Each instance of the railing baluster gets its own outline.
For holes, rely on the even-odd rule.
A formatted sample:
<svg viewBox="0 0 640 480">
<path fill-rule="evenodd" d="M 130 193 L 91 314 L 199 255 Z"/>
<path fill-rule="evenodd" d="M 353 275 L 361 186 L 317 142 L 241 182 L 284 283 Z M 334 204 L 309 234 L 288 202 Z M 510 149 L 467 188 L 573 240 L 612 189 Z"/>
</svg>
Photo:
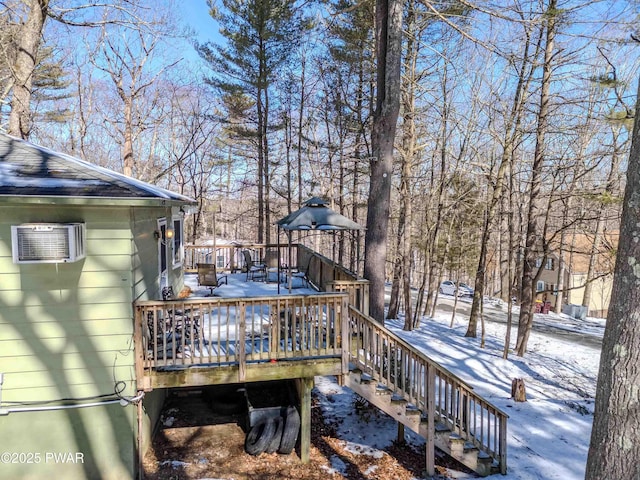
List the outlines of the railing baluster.
<svg viewBox="0 0 640 480">
<path fill-rule="evenodd" d="M 399 338 L 353 307 L 349 306 L 349 323 L 351 331 L 350 336 L 359 340 L 361 348 L 349 355 L 351 361 L 364 372 L 371 374 L 377 382 L 385 383 L 389 387 L 404 394 L 406 398 L 436 420 L 446 422 L 451 430 L 458 434 L 467 441 L 471 442 L 493 457 L 499 463 L 501 471 L 506 472 L 506 415 L 477 395 L 462 381 Z M 429 425 L 428 431 L 434 432 Z M 429 434 L 427 440 L 434 436 Z"/>
</svg>

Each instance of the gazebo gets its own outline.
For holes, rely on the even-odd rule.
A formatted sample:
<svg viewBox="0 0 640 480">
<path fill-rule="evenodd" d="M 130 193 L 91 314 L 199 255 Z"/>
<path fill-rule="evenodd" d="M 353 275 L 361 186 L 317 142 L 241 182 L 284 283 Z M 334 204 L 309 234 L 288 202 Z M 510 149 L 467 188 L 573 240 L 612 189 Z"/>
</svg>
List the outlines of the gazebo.
<svg viewBox="0 0 640 480">
<path fill-rule="evenodd" d="M 328 202 L 318 197 L 313 197 L 303 203 L 303 207 L 293 212 L 276 222 L 278 229 L 278 238 L 279 240 L 281 230 L 285 231 L 288 237 L 289 263 L 291 263 L 291 231 L 328 231 L 333 232 L 351 230 L 365 230 L 362 226 L 341 214 L 331 209 L 327 206 Z M 291 273 L 289 270 L 288 277 L 288 284 L 289 292 L 291 289 Z M 278 277 L 281 269 L 280 256 L 278 252 Z"/>
</svg>

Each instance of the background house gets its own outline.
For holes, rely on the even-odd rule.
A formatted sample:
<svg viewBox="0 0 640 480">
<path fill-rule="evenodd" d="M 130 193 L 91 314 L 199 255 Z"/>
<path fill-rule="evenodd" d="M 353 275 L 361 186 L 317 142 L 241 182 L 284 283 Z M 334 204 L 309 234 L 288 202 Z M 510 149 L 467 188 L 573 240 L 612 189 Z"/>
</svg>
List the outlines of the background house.
<svg viewBox="0 0 640 480">
<path fill-rule="evenodd" d="M 555 253 L 549 253 L 546 259 L 541 257 L 536 260 L 536 268 L 542 268 L 540 275 L 537 280 L 536 285 L 536 301 L 547 302 L 551 302 L 551 307 L 554 308 L 556 304 L 556 299 L 558 295 L 558 282 L 560 274 L 564 275 L 564 283 L 566 286 L 569 277 L 566 270 L 560 273 L 560 267 L 558 257 Z"/>
<path fill-rule="evenodd" d="M 144 400 L 144 420 L 139 433 L 136 406 L 125 401 L 136 396 L 132 302 L 159 298 L 163 283 L 182 288 L 182 225 L 185 209 L 195 201 L 91 164 L 0 133 L 0 429 L 4 452 L 39 453 L 40 457 L 32 462 L 2 463 L 2 478 L 59 478 L 118 479 L 135 478 L 137 434 L 148 439 L 163 399 L 162 390 L 151 392 Z M 59 463 L 46 454 L 74 454 Z"/>
<path fill-rule="evenodd" d="M 587 307 L 589 316 L 606 318 L 611 297 L 611 292 L 617 247 L 619 236 L 618 232 L 605 233 L 594 258 L 594 269 L 591 294 Z M 567 297 L 567 304 L 582 305 L 583 301 L 586 281 L 594 242 L 593 235 L 577 234 L 573 236 L 570 251 L 566 253 L 566 260 L 570 268 Z"/>
<path fill-rule="evenodd" d="M 594 254 L 594 240 L 593 235 L 583 234 L 572 234 L 563 249 L 564 267 L 562 273 L 559 272 L 559 253 L 555 251 L 549 253 L 546 260 L 539 258 L 536 264 L 538 268 L 542 266 L 542 270 L 536 284 L 536 300 L 542 301 L 547 300 L 555 307 L 558 293 L 560 273 L 563 274 L 562 305 L 582 305 L 584 301 L 585 289 L 591 259 L 593 255 L 593 268 L 591 284 L 591 293 L 588 301 L 586 314 L 595 317 L 606 317 L 610 301 L 615 263 L 615 252 L 618 240 L 618 233 L 608 233 L 603 235 L 601 242 Z"/>
</svg>

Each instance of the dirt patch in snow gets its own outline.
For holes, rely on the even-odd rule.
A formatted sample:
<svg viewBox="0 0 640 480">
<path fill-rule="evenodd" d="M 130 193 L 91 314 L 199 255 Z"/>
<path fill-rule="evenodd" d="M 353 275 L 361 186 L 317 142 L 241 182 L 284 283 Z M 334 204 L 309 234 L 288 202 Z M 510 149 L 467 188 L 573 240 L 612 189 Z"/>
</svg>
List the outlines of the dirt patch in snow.
<svg viewBox="0 0 640 480">
<path fill-rule="evenodd" d="M 201 479 L 232 480 L 280 480 L 284 479 L 321 480 L 337 479 L 370 480 L 384 479 L 409 480 L 422 477 L 425 463 L 424 452 L 417 452 L 405 445 L 394 445 L 380 455 L 369 455 L 349 448 L 347 443 L 336 437 L 336 427 L 325 422 L 321 410 L 314 397 L 312 412 L 312 432 L 310 458 L 309 464 L 302 464 L 296 451 L 288 455 L 264 453 L 256 456 L 249 455 L 244 450 L 245 432 L 243 428 L 246 414 L 217 415 L 202 395 L 194 393 L 168 398 L 162 415 L 162 425 L 143 461 L 145 480 L 197 480 Z M 444 467 L 437 467 L 441 478 L 447 478 Z"/>
</svg>

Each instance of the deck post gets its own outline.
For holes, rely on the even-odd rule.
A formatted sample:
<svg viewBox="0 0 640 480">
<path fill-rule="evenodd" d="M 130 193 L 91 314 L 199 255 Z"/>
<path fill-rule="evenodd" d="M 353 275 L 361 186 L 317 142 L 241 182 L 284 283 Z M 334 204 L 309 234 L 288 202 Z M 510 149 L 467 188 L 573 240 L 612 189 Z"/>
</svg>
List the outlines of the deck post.
<svg viewBox="0 0 640 480">
<path fill-rule="evenodd" d="M 139 390 L 149 391 L 150 389 L 145 380 L 145 371 L 144 346 L 142 326 L 142 320 L 143 316 L 139 308 L 134 308 L 134 347 L 135 369 L 137 388 Z"/>
<path fill-rule="evenodd" d="M 404 445 L 405 441 L 405 426 L 401 422 L 397 422 L 397 436 L 396 440 L 399 445 Z"/>
<path fill-rule="evenodd" d="M 238 359 L 238 382 L 241 383 L 245 381 L 246 377 L 246 347 L 245 343 L 246 335 L 246 303 L 242 301 L 238 305 L 239 311 L 239 319 L 240 321 L 238 327 L 237 353 Z"/>
<path fill-rule="evenodd" d="M 136 404 L 137 420 L 137 440 L 138 480 L 144 480 L 143 451 L 143 416 L 144 414 L 142 400 L 141 398 Z"/>
<path fill-rule="evenodd" d="M 341 329 L 341 338 L 342 360 L 342 375 L 345 375 L 349 373 L 349 364 L 351 349 L 351 339 L 350 324 L 348 299 L 346 296 L 342 298 L 340 305 L 340 312 L 339 316 Z"/>
<path fill-rule="evenodd" d="M 314 386 L 314 377 L 309 378 L 303 378 L 297 379 L 298 390 L 300 402 L 300 418 L 301 422 L 300 439 L 300 457 L 302 463 L 309 463 L 310 459 L 311 433 L 311 392 Z"/>
<path fill-rule="evenodd" d="M 499 441 L 500 471 L 502 475 L 507 475 L 507 457 L 506 453 L 507 449 L 507 417 L 499 417 L 499 425 L 500 437 Z"/>
<path fill-rule="evenodd" d="M 434 367 L 428 363 L 427 370 L 426 386 L 427 390 L 427 427 L 426 450 L 426 468 L 427 476 L 435 476 L 435 374 Z"/>
</svg>

